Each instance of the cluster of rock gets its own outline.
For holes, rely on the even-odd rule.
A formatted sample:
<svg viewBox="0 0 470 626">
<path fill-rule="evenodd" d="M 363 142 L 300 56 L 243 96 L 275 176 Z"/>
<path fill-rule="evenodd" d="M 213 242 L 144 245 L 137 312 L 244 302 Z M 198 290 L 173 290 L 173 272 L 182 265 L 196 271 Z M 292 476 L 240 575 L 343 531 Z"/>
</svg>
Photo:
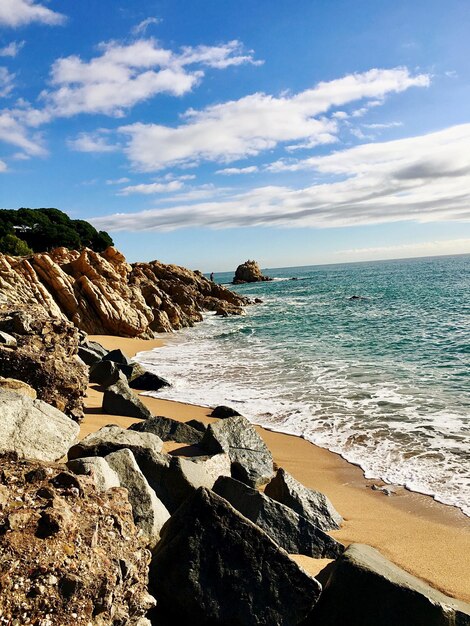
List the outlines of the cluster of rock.
<svg viewBox="0 0 470 626">
<path fill-rule="evenodd" d="M 233 284 L 239 284 L 257 282 L 267 281 L 271 281 L 272 278 L 263 275 L 259 266 L 257 262 L 253 260 L 247 260 L 246 262 L 238 266 L 235 272 L 233 280 Z"/>
<path fill-rule="evenodd" d="M 202 311 L 214 311 L 220 315 L 239 315 L 250 301 L 207 279 L 198 271 L 191 271 L 175 265 L 166 265 L 157 261 L 129 265 L 121 253 L 113 247 L 109 247 L 101 254 L 86 248 L 79 252 L 61 248 L 45 253 L 34 254 L 27 258 L 15 257 L 0 254 L 0 305 L 40 306 L 47 314 L 60 319 L 68 319 L 79 329 L 92 334 L 108 334 L 130 337 L 152 338 L 158 332 L 168 332 L 192 325 L 202 319 Z"/>
</svg>

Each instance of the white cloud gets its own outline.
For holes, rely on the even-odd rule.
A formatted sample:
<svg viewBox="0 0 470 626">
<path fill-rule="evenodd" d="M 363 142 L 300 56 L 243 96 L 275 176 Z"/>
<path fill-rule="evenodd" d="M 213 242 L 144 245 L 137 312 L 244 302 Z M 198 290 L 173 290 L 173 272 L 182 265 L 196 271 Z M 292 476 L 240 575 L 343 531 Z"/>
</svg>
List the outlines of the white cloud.
<svg viewBox="0 0 470 626">
<path fill-rule="evenodd" d="M 121 127 L 120 131 L 129 137 L 126 152 L 136 168 L 145 171 L 156 170 L 175 165 L 196 164 L 201 161 L 229 162 L 244 157 L 253 156 L 284 142 L 299 142 L 302 147 L 333 142 L 338 131 L 337 121 L 323 116 L 330 108 L 369 98 L 383 98 L 387 93 L 400 92 L 414 86 L 423 87 L 429 85 L 429 77 L 425 75 L 412 76 L 406 68 L 396 68 L 389 70 L 374 69 L 364 73 L 349 75 L 337 80 L 320 83 L 316 86 L 292 96 L 285 95 L 276 97 L 262 93 L 256 93 L 237 100 L 207 107 L 201 111 L 189 110 L 185 115 L 185 123 L 175 128 L 161 125 L 137 123 Z"/>
<path fill-rule="evenodd" d="M 216 171 L 216 174 L 227 175 L 249 174 L 258 172 L 259 168 L 256 166 L 247 166 L 249 167 L 239 168 L 234 167 L 221 169 Z"/>
<path fill-rule="evenodd" d="M 23 26 L 31 23 L 36 22 L 52 25 L 64 24 L 66 17 L 32 0 L 1 0 L 0 5 L 0 25 L 15 27 Z"/>
<path fill-rule="evenodd" d="M 132 28 L 132 33 L 135 35 L 140 35 L 145 33 L 147 29 L 150 25 L 157 25 L 163 21 L 159 18 L 153 17 L 148 17 Z"/>
<path fill-rule="evenodd" d="M 4 57 L 8 57 L 15 58 L 19 52 L 25 45 L 25 41 L 18 42 L 14 41 L 2 48 L 0 48 L 0 56 Z"/>
<path fill-rule="evenodd" d="M 71 116 L 81 113 L 100 113 L 118 117 L 122 117 L 127 109 L 160 93 L 180 96 L 190 91 L 200 81 L 204 74 L 201 67 L 224 68 L 242 63 L 253 63 L 252 52 L 241 56 L 242 45 L 236 41 L 219 46 L 184 47 L 179 53 L 160 47 L 154 39 L 141 39 L 129 45 L 122 45 L 117 42 L 100 43 L 101 54 L 90 61 L 83 61 L 78 55 L 59 59 L 53 64 L 51 72 L 52 90 L 46 90 L 41 94 L 53 116 Z"/>
<path fill-rule="evenodd" d="M 7 166 L 5 162 L 1 160 L 0 161 L 0 173 L 6 172 L 7 170 Z"/>
<path fill-rule="evenodd" d="M 470 253 L 470 238 L 459 238 L 461 239 L 443 240 L 437 240 L 422 242 L 363 248 L 356 248 L 337 251 L 336 255 L 350 259 L 364 260 L 375 259 L 390 259 L 423 256 L 461 254 Z"/>
<path fill-rule="evenodd" d="M 183 183 L 177 180 L 166 183 L 159 183 L 141 184 L 130 186 L 124 188 L 119 191 L 119 195 L 142 194 L 146 195 L 162 193 L 168 193 L 180 190 L 183 186 Z"/>
<path fill-rule="evenodd" d="M 28 155 L 33 156 L 41 156 L 47 153 L 42 144 L 42 140 L 41 136 L 37 134 L 31 137 L 28 136 L 28 129 L 17 118 L 14 112 L 6 110 L 0 111 L 0 140 L 20 148 Z"/>
<path fill-rule="evenodd" d="M 116 185 L 125 184 L 131 181 L 130 180 L 130 179 L 126 177 L 122 177 L 118 179 L 110 179 L 106 180 L 106 184 L 109 185 Z"/>
<path fill-rule="evenodd" d="M 112 215 L 94 220 L 94 224 L 107 230 L 169 230 L 187 227 L 202 227 L 223 228 L 249 226 L 306 227 L 334 227 L 408 220 L 426 222 L 446 220 L 470 221 L 470 123 L 420 136 L 386 142 L 366 144 L 291 164 L 294 170 L 307 169 L 328 176 L 328 182 L 322 182 L 300 189 L 276 186 L 256 188 L 246 192 L 229 195 L 217 201 L 213 200 L 190 205 L 180 198 L 180 204 L 131 214 Z M 337 177 L 336 182 L 330 182 L 332 176 Z"/>
<path fill-rule="evenodd" d="M 70 149 L 80 152 L 93 153 L 102 153 L 113 152 L 117 150 L 119 146 L 107 143 L 107 133 L 99 130 L 94 133 L 81 133 L 74 139 L 69 139 L 67 143 Z"/>
<path fill-rule="evenodd" d="M 365 128 L 372 129 L 383 129 L 399 127 L 403 126 L 403 122 L 390 122 L 388 123 L 375 123 L 363 124 L 361 125 Z"/>
<path fill-rule="evenodd" d="M 14 87 L 14 81 L 15 75 L 9 72 L 6 67 L 0 67 L 0 97 L 6 97 L 10 94 Z"/>
</svg>

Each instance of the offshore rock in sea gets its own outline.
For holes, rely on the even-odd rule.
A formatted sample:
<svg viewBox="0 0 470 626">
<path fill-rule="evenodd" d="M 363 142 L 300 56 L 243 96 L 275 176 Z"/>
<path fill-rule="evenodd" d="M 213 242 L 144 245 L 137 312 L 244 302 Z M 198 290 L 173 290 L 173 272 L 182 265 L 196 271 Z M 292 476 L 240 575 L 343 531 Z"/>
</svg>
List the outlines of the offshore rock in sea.
<svg viewBox="0 0 470 626">
<path fill-rule="evenodd" d="M 241 314 L 248 300 L 205 278 L 201 272 L 193 271 L 174 265 L 166 265 L 159 262 L 128 264 L 124 256 L 112 246 L 100 254 L 87 248 L 79 252 L 58 248 L 48 253 L 34 254 L 26 258 L 16 257 L 0 254 L 0 281 L 1 303 L 26 306 L 39 305 L 47 314 L 72 321 L 79 329 L 91 334 L 107 334 L 133 337 L 152 338 L 157 332 L 168 332 L 192 325 L 202 319 L 202 311 L 222 309 L 229 314 Z"/>
<path fill-rule="evenodd" d="M 48 624 L 52 626 L 62 626 L 72 624 L 89 624 L 134 626 L 156 602 L 147 592 L 150 553 L 143 547 L 134 523 L 126 489 L 115 488 L 105 493 L 97 491 L 90 478 L 69 474 L 62 465 L 22 461 L 10 456 L 3 456 L 0 460 L 2 469 L 0 480 L 0 603 L 2 620 L 8 624 Z"/>
<path fill-rule="evenodd" d="M 239 284 L 255 282 L 267 281 L 271 281 L 272 279 L 268 277 L 263 275 L 257 262 L 253 260 L 247 260 L 246 262 L 238 266 L 235 272 L 235 275 L 233 279 L 233 284 Z"/>
<path fill-rule="evenodd" d="M 78 348 L 79 338 L 77 329 L 69 322 L 63 319 L 49 316 L 43 308 L 37 305 L 28 307 L 3 307 L 0 311 L 0 329 L 15 338 L 16 346 L 0 345 L 0 376 L 21 380 L 36 390 L 38 398 L 60 410 L 77 422 L 83 417 L 83 403 L 88 381 L 88 369 L 78 357 Z"/>
</svg>

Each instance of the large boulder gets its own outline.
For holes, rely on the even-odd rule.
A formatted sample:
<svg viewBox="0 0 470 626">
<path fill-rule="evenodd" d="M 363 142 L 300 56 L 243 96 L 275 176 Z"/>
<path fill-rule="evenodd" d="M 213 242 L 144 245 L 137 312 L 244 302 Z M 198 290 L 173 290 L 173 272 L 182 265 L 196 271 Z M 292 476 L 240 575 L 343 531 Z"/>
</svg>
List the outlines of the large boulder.
<svg viewBox="0 0 470 626">
<path fill-rule="evenodd" d="M 321 591 L 321 585 L 303 570 L 258 527 L 241 515 L 223 499 L 207 489 L 200 488 L 175 512 L 162 529 L 161 540 L 155 549 L 151 569 L 151 588 L 157 596 L 157 611 L 171 616 L 172 623 L 190 623 L 196 626 L 214 626 L 289 625 L 300 624 L 310 613 Z"/>
<path fill-rule="evenodd" d="M 185 423 L 163 416 L 152 416 L 144 421 L 132 425 L 129 429 L 141 432 L 150 432 L 158 436 L 164 441 L 173 441 L 178 443 L 182 443 L 190 445 L 198 444 L 203 437 L 204 433 Z"/>
<path fill-rule="evenodd" d="M 232 408 L 224 405 L 221 405 L 214 408 L 210 415 L 212 417 L 221 419 L 225 419 L 231 417 L 240 416 L 239 412 Z"/>
<path fill-rule="evenodd" d="M 140 390 L 151 391 L 157 391 L 162 388 L 170 386 L 170 383 L 165 379 L 157 375 L 150 372 L 145 371 L 138 375 L 133 375 L 130 379 L 129 384 L 131 388 Z"/>
<path fill-rule="evenodd" d="M 325 531 L 339 529 L 343 521 L 341 515 L 337 512 L 328 498 L 322 493 L 305 487 L 282 468 L 280 468 L 273 479 L 269 482 L 265 489 L 265 494 L 271 498 L 289 507 L 294 511 Z"/>
<path fill-rule="evenodd" d="M 290 553 L 295 554 L 302 554 L 317 558 L 335 558 L 343 552 L 344 548 L 341 544 L 314 525 L 309 521 L 282 504 L 247 486 L 240 482 L 228 477 L 219 477 L 213 488 L 214 492 L 224 498 L 243 515 L 261 528 L 280 546 Z"/>
<path fill-rule="evenodd" d="M 78 475 L 85 475 L 91 477 L 96 487 L 100 491 L 106 491 L 111 488 L 120 486 L 120 481 L 118 475 L 111 468 L 105 459 L 101 457 L 85 457 L 68 461 L 67 466 L 71 471 Z"/>
<path fill-rule="evenodd" d="M 51 405 L 78 421 L 83 417 L 83 405 L 88 379 L 88 369 L 78 357 L 78 349 L 79 337 L 77 329 L 70 322 L 48 316 L 40 306 L 26 308 L 5 308 L 0 314 L 0 330 L 8 333 L 16 339 L 17 347 L 0 344 L 0 376 L 18 379 L 28 384 L 36 390 L 38 398 Z"/>
<path fill-rule="evenodd" d="M 142 545 L 132 518 L 132 512 L 125 489 L 117 488 L 100 494 L 87 476 L 69 476 L 61 465 L 17 460 L 7 456 L 0 459 L 2 471 L 0 481 L 0 610 L 3 623 L 20 625 L 31 624 L 56 626 L 93 624 L 97 626 L 135 625 L 155 603 L 147 591 L 150 554 Z"/>
<path fill-rule="evenodd" d="M 253 260 L 247 260 L 246 262 L 238 266 L 235 272 L 233 280 L 233 284 L 237 284 L 257 282 L 266 281 L 271 281 L 272 279 L 268 277 L 263 275 L 261 271 L 257 262 Z"/>
<path fill-rule="evenodd" d="M 107 455 L 104 459 L 116 473 L 119 478 L 120 484 L 128 490 L 129 501 L 132 506 L 134 522 L 144 538 L 146 545 L 150 548 L 154 547 L 159 540 L 161 528 L 170 516 L 169 512 L 158 498 L 140 470 L 132 453 L 129 449 L 122 449 Z"/>
<path fill-rule="evenodd" d="M 26 383 L 22 381 L 12 378 L 8 378 L 0 377 L 0 391 L 8 391 L 17 393 L 25 395 L 33 399 L 37 399 L 37 394 L 36 390 Z"/>
<path fill-rule="evenodd" d="M 214 482 L 221 476 L 231 476 L 231 460 L 227 453 L 221 453 L 210 456 L 191 456 L 186 460 L 201 466 L 208 475 L 212 478 Z"/>
<path fill-rule="evenodd" d="M 79 425 L 55 408 L 40 400 L 35 400 L 25 395 L 9 391 L 0 391 L 0 453 L 13 452 L 22 458 L 45 461 L 57 461 L 67 454 L 67 450 L 79 434 Z"/>
<path fill-rule="evenodd" d="M 103 412 L 107 413 L 111 415 L 116 415 L 132 417 L 140 419 L 147 419 L 152 416 L 150 411 L 130 388 L 125 380 L 119 379 L 116 383 L 109 387 L 104 391 L 102 405 Z"/>
<path fill-rule="evenodd" d="M 432 588 L 423 581 L 409 574 L 389 561 L 373 548 L 359 544 L 351 544 L 341 557 L 327 567 L 320 575 L 324 584 L 324 590 L 310 622 L 311 626 L 435 626 L 468 626 L 470 622 L 470 605 L 451 598 Z"/>
<path fill-rule="evenodd" d="M 101 360 L 94 363 L 90 366 L 89 377 L 91 383 L 94 383 L 106 388 L 116 384 L 120 380 L 126 383 L 126 377 L 115 362 Z"/>
<path fill-rule="evenodd" d="M 69 449 L 68 454 L 68 460 L 79 458 L 93 456 L 103 456 L 124 448 L 129 448 L 136 456 L 142 451 L 148 450 L 159 454 L 162 448 L 163 444 L 160 438 L 151 433 L 140 433 L 122 428 L 116 425 L 108 425 L 95 432 L 90 434 Z"/>
<path fill-rule="evenodd" d="M 249 421 L 244 416 L 236 416 L 209 425 L 200 444 L 201 448 L 211 454 L 225 452 L 229 455 L 232 465 L 232 477 L 256 488 L 267 482 L 273 476 L 273 460 L 270 451 Z"/>
</svg>

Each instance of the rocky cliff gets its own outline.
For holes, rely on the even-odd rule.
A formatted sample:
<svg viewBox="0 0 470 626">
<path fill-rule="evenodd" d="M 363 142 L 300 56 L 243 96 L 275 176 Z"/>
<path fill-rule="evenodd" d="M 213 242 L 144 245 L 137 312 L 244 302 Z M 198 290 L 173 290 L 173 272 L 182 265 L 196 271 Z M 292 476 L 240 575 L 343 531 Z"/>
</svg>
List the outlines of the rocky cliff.
<svg viewBox="0 0 470 626">
<path fill-rule="evenodd" d="M 241 314 L 248 300 L 205 278 L 200 272 L 158 262 L 128 264 L 123 255 L 112 246 L 100 253 L 85 248 L 81 252 L 58 248 L 48 253 L 38 253 L 25 258 L 0 255 L 0 305 L 14 305 L 39 306 L 52 316 L 70 320 L 80 329 L 92 334 L 109 334 L 130 337 L 152 338 L 157 332 L 168 332 L 192 325 L 202 319 L 202 311 L 211 310 L 220 315 Z"/>
</svg>

